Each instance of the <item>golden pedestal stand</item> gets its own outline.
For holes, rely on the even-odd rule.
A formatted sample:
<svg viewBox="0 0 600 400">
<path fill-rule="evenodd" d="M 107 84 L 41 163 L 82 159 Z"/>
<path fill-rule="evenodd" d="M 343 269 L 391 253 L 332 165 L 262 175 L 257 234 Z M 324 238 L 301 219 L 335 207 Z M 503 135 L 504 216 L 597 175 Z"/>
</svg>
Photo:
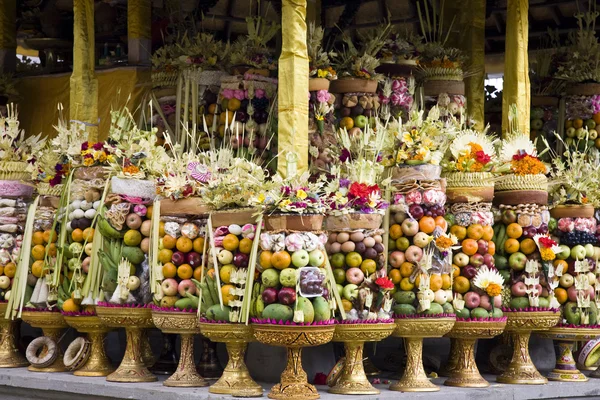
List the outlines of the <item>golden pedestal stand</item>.
<svg viewBox="0 0 600 400">
<path fill-rule="evenodd" d="M 302 348 L 321 345 L 330 342 L 333 338 L 335 325 L 287 325 L 253 324 L 255 339 L 264 344 L 285 347 L 287 348 L 287 365 L 281 376 L 280 382 L 273 387 L 268 395 L 270 399 L 285 400 L 311 400 L 318 399 L 320 395 L 314 386 L 308 383 L 307 375 L 302 366 Z"/>
<path fill-rule="evenodd" d="M 443 384 L 447 386 L 475 388 L 483 388 L 491 386 L 480 374 L 475 361 L 475 344 L 478 339 L 489 339 L 501 334 L 506 326 L 506 320 L 491 320 L 489 321 L 457 321 L 450 332 L 445 336 L 451 338 L 451 349 L 448 362 L 446 369 L 448 372 L 449 377 Z"/>
<path fill-rule="evenodd" d="M 29 364 L 23 355 L 19 351 L 15 345 L 15 337 L 17 326 L 17 321 L 4 318 L 5 316 L 8 304 L 7 302 L 1 302 L 0 307 L 0 368 L 15 368 L 28 366 Z"/>
<path fill-rule="evenodd" d="M 64 318 L 66 323 L 81 333 L 86 333 L 91 344 L 90 356 L 84 365 L 72 373 L 77 376 L 98 377 L 103 377 L 108 375 L 115 370 L 111 365 L 104 348 L 104 340 L 107 334 L 111 329 L 107 327 L 99 317 L 91 315 L 71 316 L 64 315 Z"/>
<path fill-rule="evenodd" d="M 46 311 L 24 311 L 22 314 L 22 320 L 35 328 L 41 328 L 44 336 L 48 337 L 58 343 L 64 331 L 68 326 L 60 312 Z M 34 372 L 63 372 L 67 371 L 63 361 L 63 352 L 58 344 L 57 348 L 59 352 L 57 359 L 53 364 L 45 368 L 37 368 L 30 365 L 27 370 Z"/>
<path fill-rule="evenodd" d="M 442 317 L 438 318 L 430 317 L 403 318 L 395 320 L 396 328 L 393 333 L 393 336 L 404 338 L 405 350 L 407 359 L 403 375 L 398 382 L 390 385 L 389 389 L 394 391 L 409 392 L 423 392 L 438 391 L 441 389 L 429 381 L 423 367 L 422 355 L 423 343 L 423 338 L 436 338 L 441 337 L 448 333 L 452 328 L 455 322 L 455 317 Z"/>
<path fill-rule="evenodd" d="M 228 354 L 228 362 L 221 376 L 216 383 L 212 384 L 209 388 L 209 393 L 231 395 L 237 397 L 261 397 L 263 393 L 262 387 L 253 380 L 249 373 L 244 360 L 246 350 L 248 343 L 254 340 L 253 331 L 252 327 L 244 324 L 218 323 L 200 322 L 200 330 L 203 336 L 216 343 L 225 343 Z"/>
<path fill-rule="evenodd" d="M 331 393 L 348 395 L 379 394 L 379 390 L 372 386 L 367 378 L 363 364 L 363 350 L 365 342 L 375 342 L 380 341 L 391 335 L 395 328 L 395 323 L 370 323 L 362 324 L 359 323 L 355 324 L 336 324 L 335 329 L 334 336 L 332 341 L 344 343 L 345 354 L 343 366 L 340 374 L 334 381 L 334 386 L 327 390 Z"/>
<path fill-rule="evenodd" d="M 558 352 L 556 355 L 556 362 L 555 367 L 548 375 L 548 380 L 566 382 L 587 382 L 589 379 L 582 373 L 578 369 L 572 353 L 575 342 L 582 341 L 593 340 L 600 336 L 600 329 L 587 329 L 584 327 L 571 328 L 567 327 L 553 327 L 547 331 L 541 332 L 538 335 L 544 338 L 552 339 L 557 342 Z"/>
<path fill-rule="evenodd" d="M 152 316 L 154 325 L 164 333 L 169 334 L 179 334 L 181 338 L 181 349 L 179 361 L 177 369 L 167 380 L 163 382 L 163 386 L 176 387 L 201 387 L 209 385 L 196 371 L 194 356 L 194 335 L 198 333 L 198 316 L 196 312 L 171 312 L 152 310 Z"/>
<path fill-rule="evenodd" d="M 547 330 L 557 324 L 560 319 L 560 312 L 546 311 L 512 312 L 504 312 L 507 317 L 507 323 L 505 331 L 511 333 L 513 337 L 513 357 L 506 371 L 497 377 L 496 381 L 500 383 L 513 384 L 547 384 L 547 379 L 540 374 L 531 360 L 528 347 L 529 343 L 529 339 L 532 331 L 540 331 Z"/>
<path fill-rule="evenodd" d="M 116 371 L 107 376 L 107 381 L 132 383 L 137 382 L 152 382 L 158 379 L 151 373 L 145 363 L 148 360 L 144 358 L 143 349 L 143 330 L 154 327 L 152 316 L 152 312 L 150 308 L 134 307 L 109 307 L 97 306 L 96 309 L 98 316 L 107 326 L 114 328 L 125 328 L 126 332 L 127 343 L 124 357 Z"/>
</svg>

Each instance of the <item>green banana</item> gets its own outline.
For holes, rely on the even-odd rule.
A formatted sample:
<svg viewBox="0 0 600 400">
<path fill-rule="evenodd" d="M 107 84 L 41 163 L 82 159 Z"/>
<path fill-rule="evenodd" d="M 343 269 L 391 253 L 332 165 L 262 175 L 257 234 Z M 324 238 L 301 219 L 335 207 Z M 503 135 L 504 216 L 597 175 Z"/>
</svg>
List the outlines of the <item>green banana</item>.
<svg viewBox="0 0 600 400">
<path fill-rule="evenodd" d="M 210 292 L 206 283 L 204 281 L 201 285 L 202 291 L 202 302 L 207 305 L 207 307 L 214 305 Z"/>
<path fill-rule="evenodd" d="M 100 233 L 103 236 L 110 239 L 122 239 L 124 236 L 124 232 L 121 232 L 112 227 L 108 221 L 104 217 L 99 217 L 99 220 L 97 224 Z"/>
<path fill-rule="evenodd" d="M 265 307 L 264 300 L 263 302 L 262 296 L 259 296 L 256 301 L 256 315 L 259 319 L 261 317 Z"/>
<path fill-rule="evenodd" d="M 496 245 L 496 251 L 500 253 L 498 254 L 504 255 L 505 253 L 504 249 L 504 245 L 507 239 L 506 230 L 506 228 L 503 224 L 499 230 Z"/>
<path fill-rule="evenodd" d="M 186 292 L 185 295 L 187 298 L 191 303 L 191 308 L 197 309 L 199 305 L 199 301 L 200 299 L 196 296 L 193 295 L 188 292 Z"/>
<path fill-rule="evenodd" d="M 216 291 L 217 290 L 216 285 L 216 280 L 207 275 L 206 277 L 206 281 L 208 289 L 209 289 L 209 293 L 213 302 L 213 304 L 219 304 L 219 299 L 218 295 Z"/>
<path fill-rule="evenodd" d="M 182 310 L 194 308 L 193 306 L 193 302 L 190 298 L 186 298 L 188 297 L 177 300 L 174 305 L 174 306 L 179 309 Z"/>
</svg>

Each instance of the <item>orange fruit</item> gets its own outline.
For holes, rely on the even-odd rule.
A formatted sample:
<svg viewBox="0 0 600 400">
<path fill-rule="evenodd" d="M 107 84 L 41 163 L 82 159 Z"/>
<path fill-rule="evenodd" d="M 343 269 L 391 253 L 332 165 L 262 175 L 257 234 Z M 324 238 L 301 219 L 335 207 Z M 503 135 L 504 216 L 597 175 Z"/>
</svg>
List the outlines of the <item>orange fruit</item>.
<svg viewBox="0 0 600 400">
<path fill-rule="evenodd" d="M 410 277 L 412 274 L 414 270 L 414 266 L 412 263 L 408 262 L 403 262 L 405 263 L 402 263 L 399 270 L 402 277 Z"/>
<path fill-rule="evenodd" d="M 166 249 L 174 249 L 176 246 L 177 240 L 173 237 L 169 235 L 165 235 L 162 239 L 163 247 Z"/>
<path fill-rule="evenodd" d="M 554 290 L 554 295 L 556 299 L 560 304 L 564 304 L 568 299 L 568 294 L 567 290 L 564 289 L 559 287 Z"/>
<path fill-rule="evenodd" d="M 4 266 L 0 266 L 0 276 L 4 275 Z"/>
<path fill-rule="evenodd" d="M 286 251 L 278 251 L 272 254 L 271 260 L 272 266 L 280 270 L 282 270 L 290 266 L 291 262 L 291 258 L 290 254 Z"/>
<path fill-rule="evenodd" d="M 592 118 L 593 118 L 593 120 L 597 123 L 595 124 L 600 124 L 600 112 L 598 112 L 594 114 Z"/>
<path fill-rule="evenodd" d="M 201 281 L 202 275 L 202 267 L 200 266 L 198 267 L 196 267 L 193 272 L 193 278 L 199 281 Z"/>
<path fill-rule="evenodd" d="M 389 235 L 392 240 L 396 240 L 401 237 L 403 236 L 403 231 L 402 233 L 401 225 L 397 224 L 395 224 L 391 226 L 389 230 Z"/>
<path fill-rule="evenodd" d="M 453 290 L 458 293 L 463 294 L 467 292 L 470 288 L 470 283 L 468 279 L 463 276 L 459 276 L 455 278 L 453 286 Z"/>
<path fill-rule="evenodd" d="M 490 255 L 494 255 L 496 251 L 496 247 L 495 242 L 492 241 L 488 241 L 488 252 Z"/>
<path fill-rule="evenodd" d="M 415 283 L 410 282 L 409 278 L 405 277 L 400 281 L 400 290 L 405 291 L 411 291 L 414 289 L 415 285 Z"/>
<path fill-rule="evenodd" d="M 53 243 L 51 243 L 47 245 L 45 249 L 50 257 L 56 257 L 57 253 L 57 248 L 55 244 Z"/>
<path fill-rule="evenodd" d="M 352 310 L 353 306 L 352 302 L 348 301 L 350 300 L 342 299 L 342 305 L 346 313 Z"/>
<path fill-rule="evenodd" d="M 460 269 L 457 265 L 453 264 L 452 267 L 452 275 L 454 279 L 460 275 Z"/>
<path fill-rule="evenodd" d="M 346 117 L 342 118 L 339 125 L 342 129 L 344 128 L 348 130 L 353 128 L 354 126 L 354 120 L 350 117 Z"/>
<path fill-rule="evenodd" d="M 233 234 L 227 234 L 223 239 L 223 248 L 229 251 L 234 251 L 238 249 L 240 242 L 237 236 Z"/>
<path fill-rule="evenodd" d="M 153 206 L 151 205 L 147 207 L 146 214 L 146 219 L 152 219 L 153 211 Z"/>
<path fill-rule="evenodd" d="M 259 264 L 262 269 L 268 269 L 273 267 L 271 260 L 273 253 L 270 251 L 262 251 L 259 257 Z"/>
<path fill-rule="evenodd" d="M 88 227 L 83 232 L 83 240 L 86 241 L 88 242 L 86 243 L 92 243 L 93 241 L 93 237 L 95 232 L 94 228 Z"/>
<path fill-rule="evenodd" d="M 523 230 L 521 226 L 517 223 L 512 223 L 507 226 L 506 231 L 507 236 L 510 238 L 516 239 L 522 236 L 523 232 Z"/>
<path fill-rule="evenodd" d="M 579 118 L 573 120 L 573 124 L 572 127 L 576 129 L 582 128 L 583 126 L 583 120 Z"/>
<path fill-rule="evenodd" d="M 441 275 L 442 279 L 442 289 L 447 290 L 451 288 L 451 279 L 449 274 L 443 274 Z"/>
<path fill-rule="evenodd" d="M 235 286 L 230 284 L 226 284 L 221 287 L 221 292 L 223 300 L 223 304 L 225 305 L 229 305 L 229 302 L 235 300 L 236 298 L 237 297 L 230 293 L 230 289 L 231 290 L 235 289 Z"/>
<path fill-rule="evenodd" d="M 478 245 L 476 239 L 470 238 L 466 239 L 464 239 L 461 244 L 462 248 L 462 250 L 465 254 L 470 256 L 475 254 L 478 250 Z"/>
<path fill-rule="evenodd" d="M 520 242 L 520 251 L 526 255 L 529 255 L 533 253 L 536 249 L 536 245 L 534 240 L 530 238 L 527 238 Z"/>
<path fill-rule="evenodd" d="M 177 269 L 177 276 L 181 279 L 183 280 L 192 278 L 193 274 L 193 270 L 192 267 L 188 264 L 181 264 Z"/>
<path fill-rule="evenodd" d="M 43 273 L 44 261 L 40 260 L 33 262 L 31 269 L 31 272 L 34 276 L 38 278 L 42 277 Z"/>
<path fill-rule="evenodd" d="M 471 239 L 478 240 L 482 238 L 483 236 L 484 231 L 483 230 L 483 226 L 479 224 L 472 224 L 474 225 L 470 225 L 467 229 L 467 237 Z"/>
<path fill-rule="evenodd" d="M 504 249 L 508 254 L 517 253 L 515 252 L 519 251 L 520 245 L 518 241 L 518 240 L 511 238 L 509 240 L 508 238 L 504 244 Z"/>
<path fill-rule="evenodd" d="M 560 265 L 562 268 L 562 274 L 566 273 L 568 270 L 568 265 L 567 261 L 563 260 L 561 260 L 556 259 L 553 263 L 554 267 L 557 268 L 557 272 Z"/>
<path fill-rule="evenodd" d="M 487 241 L 491 241 L 493 237 L 494 233 L 493 227 L 490 225 L 487 225 L 483 226 L 483 232 L 482 239 Z"/>
<path fill-rule="evenodd" d="M 569 120 L 565 121 L 565 128 L 567 129 L 572 127 L 573 126 L 573 122 L 572 120 Z"/>
<path fill-rule="evenodd" d="M 10 262 L 4 266 L 4 276 L 5 274 L 8 278 L 12 278 L 15 276 L 16 272 L 16 264 L 12 262 Z"/>
<path fill-rule="evenodd" d="M 164 248 L 159 251 L 158 256 L 158 261 L 162 263 L 163 265 L 171 262 L 173 251 L 169 249 Z"/>
<path fill-rule="evenodd" d="M 444 232 L 446 232 L 448 228 L 448 224 L 446 220 L 441 216 L 437 216 L 436 218 L 435 216 L 435 222 L 436 226 L 440 227 Z"/>
<path fill-rule="evenodd" d="M 232 112 L 236 111 L 240 108 L 241 104 L 241 102 L 236 98 L 230 98 L 227 105 L 227 109 Z"/>
<path fill-rule="evenodd" d="M 425 233 L 430 234 L 435 230 L 436 224 L 434 218 L 433 218 L 429 216 L 423 216 L 419 221 L 419 230 Z"/>
<path fill-rule="evenodd" d="M 50 242 L 54 243 L 57 241 L 58 237 L 57 233 L 51 230 L 47 230 L 43 232 L 44 241 L 47 243 L 51 243 Z"/>
<path fill-rule="evenodd" d="M 197 237 L 193 242 L 193 250 L 201 255 L 204 251 L 205 240 L 204 237 Z"/>
<path fill-rule="evenodd" d="M 215 114 L 217 105 L 216 103 L 213 103 L 208 106 L 208 113 L 211 114 Z"/>
<path fill-rule="evenodd" d="M 436 291 L 442 288 L 443 280 L 440 274 L 432 274 L 430 277 L 430 289 L 435 292 Z"/>
<path fill-rule="evenodd" d="M 83 242 L 83 232 L 81 229 L 77 228 L 78 229 L 74 229 L 71 234 L 71 237 L 74 242 Z"/>
<path fill-rule="evenodd" d="M 45 247 L 42 245 L 36 245 L 32 248 L 31 253 L 31 254 L 35 261 L 36 260 L 43 260 L 45 256 Z"/>
<path fill-rule="evenodd" d="M 193 243 L 192 240 L 184 236 L 178 238 L 176 242 L 176 246 L 177 250 L 183 252 L 183 253 L 187 253 L 191 251 L 193 247 Z"/>
<path fill-rule="evenodd" d="M 239 245 L 239 251 L 242 253 L 246 254 L 250 254 L 252 248 L 253 242 L 251 239 L 248 238 L 244 238 L 240 240 Z"/>
<path fill-rule="evenodd" d="M 219 270 L 219 276 L 222 283 L 226 283 L 227 284 L 231 282 L 231 276 L 232 272 L 236 270 L 235 266 L 231 264 L 230 264 L 222 266 Z"/>
<path fill-rule="evenodd" d="M 34 245 L 41 245 L 45 243 L 44 239 L 44 235 L 43 232 L 39 231 L 35 231 L 32 238 L 32 241 Z"/>
<path fill-rule="evenodd" d="M 388 276 L 394 284 L 399 284 L 402 279 L 402 277 L 399 270 L 397 269 L 392 269 L 388 274 Z"/>
<path fill-rule="evenodd" d="M 450 227 L 450 233 L 457 237 L 458 240 L 462 240 L 466 238 L 467 234 L 467 230 L 465 227 L 458 225 L 454 225 Z"/>
<path fill-rule="evenodd" d="M 164 237 L 165 235 L 166 234 L 164 229 L 165 223 L 164 221 L 160 221 L 159 224 L 159 237 Z"/>
<path fill-rule="evenodd" d="M 227 124 L 227 125 L 231 124 L 232 121 L 233 123 L 233 117 L 234 113 L 232 112 L 227 112 L 223 111 L 220 115 L 219 118 L 219 122 L 224 125 Z"/>
<path fill-rule="evenodd" d="M 162 268 L 162 271 L 164 278 L 174 278 L 177 274 L 177 267 L 173 264 L 169 262 L 165 264 L 164 264 Z"/>
<path fill-rule="evenodd" d="M 80 306 L 71 298 L 70 298 L 63 302 L 63 307 L 62 307 L 64 312 L 79 312 L 80 310 Z"/>
</svg>

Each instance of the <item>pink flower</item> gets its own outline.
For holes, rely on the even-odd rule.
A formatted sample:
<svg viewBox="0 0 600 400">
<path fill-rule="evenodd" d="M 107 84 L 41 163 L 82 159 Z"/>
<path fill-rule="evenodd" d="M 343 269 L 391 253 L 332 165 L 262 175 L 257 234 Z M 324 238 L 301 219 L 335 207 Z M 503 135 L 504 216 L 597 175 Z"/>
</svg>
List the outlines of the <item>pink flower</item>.
<svg viewBox="0 0 600 400">
<path fill-rule="evenodd" d="M 392 91 L 395 92 L 404 92 L 407 90 L 407 86 L 406 81 L 402 80 L 394 80 L 392 83 Z"/>
<path fill-rule="evenodd" d="M 244 90 L 239 89 L 234 91 L 234 97 L 240 101 L 245 99 L 245 94 Z"/>
<path fill-rule="evenodd" d="M 330 94 L 329 93 L 327 90 L 321 90 L 317 91 L 317 98 L 318 102 L 323 103 L 327 102 L 330 98 Z"/>
<path fill-rule="evenodd" d="M 379 95 L 380 103 L 383 104 L 388 104 L 390 100 L 388 97 L 386 97 L 382 94 Z"/>
<path fill-rule="evenodd" d="M 392 93 L 390 99 L 392 104 L 395 106 L 399 105 L 401 101 L 402 97 L 402 95 L 397 93 Z"/>
<path fill-rule="evenodd" d="M 232 89 L 224 89 L 222 92 L 222 96 L 227 99 L 230 99 L 234 97 L 234 90 Z"/>
<path fill-rule="evenodd" d="M 264 97 L 265 95 L 265 90 L 263 89 L 255 89 L 255 98 L 257 98 L 259 99 Z"/>
</svg>

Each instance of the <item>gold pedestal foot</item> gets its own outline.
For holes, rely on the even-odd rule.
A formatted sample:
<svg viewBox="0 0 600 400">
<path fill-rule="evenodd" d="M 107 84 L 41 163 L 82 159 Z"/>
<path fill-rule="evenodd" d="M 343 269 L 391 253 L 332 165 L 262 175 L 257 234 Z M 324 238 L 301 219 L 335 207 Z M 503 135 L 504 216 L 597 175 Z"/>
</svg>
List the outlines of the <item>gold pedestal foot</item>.
<svg viewBox="0 0 600 400">
<path fill-rule="evenodd" d="M 174 374 L 169 377 L 163 384 L 164 386 L 173 387 L 198 387 L 207 386 L 208 384 L 196 371 L 194 360 L 194 353 L 193 334 L 189 333 L 181 333 L 181 353 L 177 369 Z"/>
<path fill-rule="evenodd" d="M 475 345 L 476 339 L 453 339 L 453 346 L 455 349 L 455 361 L 453 364 L 453 368 L 450 373 L 450 377 L 445 381 L 444 385 L 457 387 L 480 388 L 490 387 L 490 385 L 480 374 L 475 361 Z"/>
<path fill-rule="evenodd" d="M 58 372 L 64 372 L 68 371 L 63 362 L 64 355 L 62 349 L 58 343 L 64 331 L 64 328 L 42 327 L 43 335 L 50 338 L 56 342 L 58 351 L 58 356 L 55 362 L 49 366 L 44 368 L 39 368 L 31 366 L 28 367 L 28 370 L 32 372 L 45 372 L 49 373 Z"/>
<path fill-rule="evenodd" d="M 0 347 L 0 368 L 15 368 L 28 366 L 29 364 L 23 355 L 18 350 L 15 345 L 15 335 L 17 326 L 17 322 L 12 320 L 8 320 L 1 316 L 0 321 L 1 338 Z"/>
<path fill-rule="evenodd" d="M 104 340 L 107 332 L 103 330 L 98 330 L 100 331 L 88 332 L 88 338 L 91 343 L 91 353 L 85 365 L 72 373 L 76 376 L 99 377 L 107 376 L 115 370 L 111 365 L 104 348 Z"/>
<path fill-rule="evenodd" d="M 146 330 L 143 330 L 142 333 L 141 349 L 142 355 L 142 359 L 144 364 L 147 368 L 151 368 L 155 365 L 156 359 L 151 348 L 149 338 Z"/>
<path fill-rule="evenodd" d="M 268 398 L 280 400 L 314 400 L 321 397 L 314 385 L 308 384 L 307 375 L 302 366 L 302 348 L 292 347 L 287 347 L 287 365 L 281 376 L 280 383 L 274 386 L 268 395 Z"/>
<path fill-rule="evenodd" d="M 225 368 L 221 377 L 217 382 L 210 386 L 209 392 L 216 394 L 228 394 L 237 397 L 261 397 L 263 392 L 262 387 L 255 382 L 251 377 L 244 361 L 244 357 L 247 346 L 245 342 L 234 341 L 230 342 L 226 342 L 226 346 L 228 354 L 228 363 Z"/>
<path fill-rule="evenodd" d="M 528 384 L 532 385 L 545 384 L 549 381 L 540 374 L 531 360 L 528 347 L 531 331 L 520 331 L 513 332 L 513 357 L 508 367 L 504 373 L 497 377 L 496 381 L 500 383 L 513 384 Z"/>
<path fill-rule="evenodd" d="M 115 372 L 107 376 L 107 381 L 114 382 L 153 382 L 158 379 L 149 371 L 144 362 L 142 351 L 143 342 L 142 329 L 134 326 L 125 326 L 126 332 L 127 342 L 125 354 L 121 363 Z"/>
<path fill-rule="evenodd" d="M 364 342 L 355 341 L 357 342 L 344 342 L 345 354 L 343 369 L 340 376 L 333 387 L 328 390 L 331 393 L 349 395 L 374 394 L 378 394 L 381 392 L 372 386 L 366 376 L 363 361 L 363 356 Z"/>
<path fill-rule="evenodd" d="M 404 340 L 407 359 L 403 375 L 401 379 L 396 383 L 390 385 L 389 389 L 394 391 L 409 392 L 425 392 L 440 391 L 439 387 L 430 382 L 425 373 L 422 360 L 422 356 L 423 338 L 405 337 Z"/>
</svg>

